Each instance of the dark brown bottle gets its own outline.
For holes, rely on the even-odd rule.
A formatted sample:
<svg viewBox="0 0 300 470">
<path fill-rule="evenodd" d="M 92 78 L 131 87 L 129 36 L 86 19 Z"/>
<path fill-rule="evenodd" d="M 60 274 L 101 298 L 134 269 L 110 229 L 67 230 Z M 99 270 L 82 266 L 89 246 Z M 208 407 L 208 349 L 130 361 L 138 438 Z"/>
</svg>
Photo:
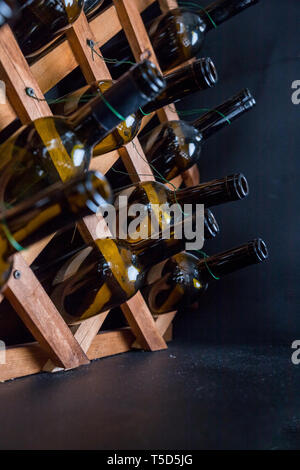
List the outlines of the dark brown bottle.
<svg viewBox="0 0 300 470">
<path fill-rule="evenodd" d="M 73 227 L 68 230 L 64 230 L 62 233 L 56 234 L 52 240 L 43 251 L 39 257 L 35 261 L 32 267 L 39 280 L 48 285 L 51 280 L 60 269 L 65 262 L 69 260 L 80 251 L 87 247 L 86 243 L 84 243 L 79 231 Z M 217 220 L 211 210 L 207 209 L 204 212 L 204 239 L 206 240 L 215 238 L 219 234 L 220 230 Z M 174 230 L 171 226 L 170 233 L 170 238 L 174 237 Z"/>
<path fill-rule="evenodd" d="M 173 121 L 169 121 L 161 124 L 140 139 L 142 145 L 146 156 L 152 167 L 155 176 L 160 175 L 169 181 L 199 162 L 202 150 L 202 145 L 211 136 L 223 128 L 228 126 L 236 119 L 253 108 L 256 102 L 248 89 L 244 89 L 224 102 L 216 108 L 204 114 L 192 123 L 181 120 Z M 129 184 L 129 177 L 120 158 L 106 175 L 111 183 L 113 188 L 121 187 Z"/>
<path fill-rule="evenodd" d="M 83 0 L 16 0 L 17 4 L 20 8 L 20 13 L 18 21 L 16 21 L 13 27 L 13 31 L 17 39 L 23 54 L 27 57 L 33 57 L 42 51 L 58 37 L 66 31 L 74 22 L 79 16 L 83 8 Z"/>
<path fill-rule="evenodd" d="M 183 250 L 185 246 L 186 238 L 178 239 L 161 239 L 149 239 L 134 243 L 129 243 L 125 240 L 107 239 L 99 239 L 76 254 L 62 267 L 53 280 L 51 298 L 64 318 L 68 323 L 81 321 L 120 305 L 131 298 L 144 284 L 147 271 L 152 266 Z"/>
<path fill-rule="evenodd" d="M 11 209 L 0 212 L 0 244 L 1 248 L 0 265 L 0 290 L 4 286 L 9 278 L 13 265 L 12 256 L 22 249 L 61 229 L 67 228 L 75 221 L 83 217 L 97 212 L 100 206 L 108 204 L 111 200 L 112 195 L 108 182 L 100 173 L 88 172 L 77 177 L 64 184 L 60 182 L 50 186 L 33 197 Z"/>
<path fill-rule="evenodd" d="M 84 12 L 88 19 L 97 14 L 101 9 L 104 0 L 84 0 Z"/>
<path fill-rule="evenodd" d="M 54 116 L 38 119 L 21 129 L 0 146 L 0 185 L 1 191 L 0 200 L 6 207 L 10 207 L 32 195 L 60 179 L 64 181 L 88 169 L 94 145 L 100 141 L 126 116 L 145 104 L 163 90 L 165 82 L 155 66 L 147 60 L 134 66 L 105 93 L 96 97 L 75 113 L 69 118 Z"/>
<path fill-rule="evenodd" d="M 149 271 L 148 276 L 152 282 L 150 286 L 144 290 L 144 295 L 153 314 L 157 315 L 173 311 L 182 306 L 192 304 L 198 297 L 201 293 L 205 292 L 210 282 L 238 270 L 253 264 L 265 261 L 268 257 L 268 251 L 265 242 L 259 238 L 246 244 L 201 260 L 196 256 L 190 253 L 181 253 L 174 256 L 167 261 L 164 265 L 160 265 L 160 270 L 154 267 Z"/>
<path fill-rule="evenodd" d="M 211 31 L 224 22 L 251 6 L 256 4 L 260 0 L 218 0 L 205 7 L 206 12 L 202 9 L 192 11 L 184 7 L 173 9 L 161 15 L 152 22 L 147 28 L 156 55 L 159 61 L 162 70 L 168 70 L 177 66 L 195 56 L 200 50 L 207 32 Z M 126 41 L 122 40 L 120 42 L 108 45 L 102 49 L 105 57 L 117 59 L 120 62 L 112 66 L 117 70 L 123 70 L 126 65 L 122 60 L 131 60 L 130 50 Z"/>
<path fill-rule="evenodd" d="M 16 2 L 15 0 L 0 0 L 0 27 L 6 23 L 7 23 L 11 26 L 13 26 L 14 22 L 16 22 L 20 13 Z"/>
<path fill-rule="evenodd" d="M 194 92 L 212 87 L 216 84 L 218 79 L 216 69 L 214 64 L 210 58 L 202 58 L 189 65 L 182 67 L 176 71 L 165 76 L 166 88 L 157 97 L 129 116 L 122 122 L 104 139 L 94 148 L 94 157 L 117 149 L 131 141 L 137 134 L 140 129 L 142 121 L 144 116 L 168 104 L 175 102 L 184 97 Z M 76 111 L 77 111 L 99 93 L 99 89 L 103 94 L 114 82 L 108 80 L 104 80 L 84 87 L 75 92 L 64 96 L 56 102 L 50 105 L 53 114 L 69 116 Z"/>
</svg>

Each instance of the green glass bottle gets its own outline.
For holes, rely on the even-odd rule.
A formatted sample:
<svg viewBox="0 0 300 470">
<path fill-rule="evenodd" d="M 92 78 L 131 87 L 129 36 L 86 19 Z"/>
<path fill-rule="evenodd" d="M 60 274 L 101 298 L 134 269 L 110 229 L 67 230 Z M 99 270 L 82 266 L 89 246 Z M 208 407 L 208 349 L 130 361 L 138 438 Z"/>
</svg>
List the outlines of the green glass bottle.
<svg viewBox="0 0 300 470">
<path fill-rule="evenodd" d="M 198 295 L 205 292 L 210 282 L 238 270 L 253 264 L 265 261 L 268 257 L 268 251 L 265 242 L 259 238 L 240 246 L 232 249 L 200 260 L 198 256 L 185 252 L 177 254 L 162 264 L 149 270 L 148 277 L 151 283 L 143 292 L 146 300 L 151 311 L 154 315 L 158 315 L 176 310 L 180 307 L 190 305 L 200 296 Z"/>
<path fill-rule="evenodd" d="M 160 175 L 169 181 L 199 162 L 202 151 L 202 144 L 213 135 L 221 129 L 230 125 L 233 121 L 252 109 L 255 105 L 255 100 L 248 89 L 244 89 L 224 102 L 216 108 L 204 114 L 192 123 L 181 120 L 173 121 L 169 121 L 161 124 L 140 139 L 144 151 L 148 161 L 152 166 L 153 172 L 155 176 Z M 130 184 L 130 179 L 120 158 L 108 172 L 107 176 L 113 188 L 117 188 Z"/>
<path fill-rule="evenodd" d="M 0 290 L 4 287 L 10 276 L 13 265 L 12 256 L 17 252 L 35 243 L 50 234 L 68 227 L 77 220 L 83 217 L 97 212 L 100 206 L 110 203 L 112 194 L 107 180 L 100 174 L 96 172 L 88 172 L 72 179 L 66 183 L 59 182 L 40 192 L 33 197 L 11 209 L 0 212 Z"/>
<path fill-rule="evenodd" d="M 94 156 L 98 156 L 117 149 L 131 141 L 138 133 L 144 116 L 164 106 L 177 101 L 182 98 L 194 92 L 212 87 L 217 83 L 218 78 L 216 69 L 214 64 L 210 58 L 202 58 L 189 65 L 182 67 L 176 71 L 165 76 L 166 88 L 157 97 L 141 108 L 135 113 L 128 116 L 126 120 L 122 122 L 104 139 L 94 148 Z M 64 96 L 56 102 L 50 105 L 52 112 L 57 115 L 64 115 L 68 116 L 77 111 L 88 102 L 101 91 L 103 93 L 111 86 L 113 82 L 108 80 L 104 80 L 82 88 L 73 93 Z"/>
<path fill-rule="evenodd" d="M 152 45 L 159 62 L 160 66 L 163 71 L 169 70 L 175 67 L 197 55 L 203 46 L 204 39 L 207 33 L 239 13 L 256 4 L 260 0 L 218 0 L 203 8 L 199 3 L 199 9 L 190 9 L 188 5 L 173 9 L 159 16 L 147 26 L 147 28 Z M 101 48 L 105 57 L 116 59 L 118 62 L 111 67 L 115 69 L 114 76 L 119 74 L 126 70 L 126 64 L 124 61 L 132 60 L 132 56 L 127 42 L 123 36 L 120 40 L 114 41 Z"/>
<path fill-rule="evenodd" d="M 15 0 L 0 0 L 0 27 L 6 23 L 7 23 L 11 26 L 13 26 L 14 22 L 17 21 L 19 14 L 19 10 L 17 4 Z"/>
<path fill-rule="evenodd" d="M 107 135 L 123 118 L 145 104 L 161 92 L 164 87 L 165 82 L 155 66 L 147 60 L 134 66 L 108 90 L 87 103 L 69 118 L 54 116 L 38 119 L 21 129 L 0 146 L 0 173 L 1 201 L 6 207 L 10 207 L 32 195 L 51 184 L 59 180 L 65 181 L 74 176 L 88 169 L 94 145 Z"/>
</svg>

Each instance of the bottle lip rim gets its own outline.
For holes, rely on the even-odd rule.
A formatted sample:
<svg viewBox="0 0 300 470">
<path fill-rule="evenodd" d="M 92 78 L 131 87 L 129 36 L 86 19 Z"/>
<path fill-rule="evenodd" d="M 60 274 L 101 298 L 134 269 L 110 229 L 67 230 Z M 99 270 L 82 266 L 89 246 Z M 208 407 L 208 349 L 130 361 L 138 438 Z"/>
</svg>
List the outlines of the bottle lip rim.
<svg viewBox="0 0 300 470">
<path fill-rule="evenodd" d="M 207 86 L 210 88 L 214 86 L 215 86 L 218 81 L 218 73 L 216 67 L 214 63 L 210 57 L 205 57 L 195 61 L 192 65 L 197 79 L 197 68 L 200 67 L 200 70 L 203 77 L 205 81 Z"/>
<path fill-rule="evenodd" d="M 250 243 L 253 248 L 255 256 L 256 256 L 257 262 L 261 262 L 266 260 L 267 258 L 268 260 L 269 254 L 268 249 L 266 244 L 262 238 L 258 238 L 250 242 Z"/>
</svg>

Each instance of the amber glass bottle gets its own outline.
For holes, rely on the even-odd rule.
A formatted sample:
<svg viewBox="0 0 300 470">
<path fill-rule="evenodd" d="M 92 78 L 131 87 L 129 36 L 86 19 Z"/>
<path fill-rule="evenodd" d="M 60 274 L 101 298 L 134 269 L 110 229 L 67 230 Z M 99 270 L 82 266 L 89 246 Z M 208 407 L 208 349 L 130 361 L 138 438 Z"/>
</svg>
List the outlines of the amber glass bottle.
<svg viewBox="0 0 300 470">
<path fill-rule="evenodd" d="M 182 306 L 191 304 L 198 298 L 199 294 L 205 292 L 210 282 L 232 272 L 243 268 L 253 264 L 265 261 L 268 257 L 268 251 L 266 245 L 262 239 L 256 239 L 243 245 L 221 253 L 199 260 L 199 258 L 190 253 L 183 252 L 175 255 L 158 268 L 154 267 L 149 271 L 148 276 L 152 280 L 152 284 L 146 288 L 143 293 L 153 314 L 157 315 L 173 311 Z"/>
<path fill-rule="evenodd" d="M 214 29 L 222 23 L 251 6 L 256 4 L 260 0 L 217 0 L 206 7 L 204 12 L 203 7 L 192 11 L 184 7 L 173 9 L 157 17 L 147 28 L 156 55 L 159 61 L 162 70 L 169 70 L 192 58 L 198 53 L 202 46 L 206 33 Z M 122 61 L 131 59 L 130 49 L 127 42 L 123 38 L 119 41 L 102 48 L 105 57 L 117 59 L 119 62 L 113 66 L 116 70 L 116 74 L 120 73 L 127 67 Z"/>
<path fill-rule="evenodd" d="M 148 161 L 152 165 L 155 176 L 160 175 L 169 181 L 198 162 L 201 156 L 202 146 L 211 135 L 229 125 L 246 112 L 252 109 L 256 102 L 248 89 L 244 89 L 237 94 L 227 100 L 219 106 L 204 114 L 192 123 L 181 120 L 173 121 L 169 121 L 161 124 L 140 139 L 142 145 Z M 130 184 L 130 179 L 120 158 L 113 166 L 114 167 L 106 174 L 114 189 Z"/>
<path fill-rule="evenodd" d="M 42 191 L 26 201 L 13 208 L 0 213 L 0 245 L 1 249 L 0 264 L 0 290 L 4 286 L 8 279 L 12 269 L 12 255 L 52 233 L 70 226 L 75 221 L 85 216 L 96 212 L 101 205 L 105 205 L 111 201 L 111 190 L 106 180 L 100 173 L 88 172 L 86 174 L 80 175 L 66 183 L 59 182 Z"/>
<path fill-rule="evenodd" d="M 94 148 L 94 157 L 119 148 L 123 145 L 131 141 L 137 134 L 139 130 L 144 116 L 168 104 L 175 102 L 184 97 L 194 92 L 212 87 L 216 84 L 218 79 L 216 69 L 213 62 L 210 58 L 202 58 L 189 65 L 182 67 L 176 71 L 165 76 L 166 88 L 153 100 L 129 116 L 122 122 L 103 140 Z M 82 88 L 73 93 L 64 96 L 57 102 L 50 105 L 52 112 L 57 115 L 70 115 L 78 110 L 99 93 L 99 88 L 103 94 L 112 84 L 112 81 L 107 80 L 100 81 Z"/>
<path fill-rule="evenodd" d="M 37 54 L 42 51 L 68 28 L 79 16 L 83 8 L 83 0 L 16 0 L 17 4 L 20 8 L 20 13 L 19 18 L 13 26 L 13 30 L 23 53 L 26 57 L 33 57 Z"/>
<path fill-rule="evenodd" d="M 92 153 L 93 146 L 103 138 L 125 117 L 161 92 L 164 86 L 164 81 L 157 69 L 147 60 L 135 66 L 102 95 L 96 97 L 68 119 L 60 117 L 49 117 L 41 118 L 22 128 L 8 140 L 0 146 L 0 172 L 1 202 L 10 207 L 60 179 L 65 181 L 71 177 L 88 169 Z"/>
</svg>

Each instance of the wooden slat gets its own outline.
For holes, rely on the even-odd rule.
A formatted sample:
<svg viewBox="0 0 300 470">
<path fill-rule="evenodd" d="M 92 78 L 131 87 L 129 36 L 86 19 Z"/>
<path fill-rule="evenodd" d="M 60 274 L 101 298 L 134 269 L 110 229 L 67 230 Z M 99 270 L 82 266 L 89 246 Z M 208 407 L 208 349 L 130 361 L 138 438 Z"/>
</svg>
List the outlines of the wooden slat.
<svg viewBox="0 0 300 470">
<path fill-rule="evenodd" d="M 160 5 L 160 9 L 161 7 L 162 12 L 166 12 L 169 10 L 174 9 L 178 7 L 178 3 L 177 0 L 158 0 L 158 1 Z"/>
<path fill-rule="evenodd" d="M 166 335 L 167 332 L 170 333 L 169 329 L 175 317 L 177 312 L 173 311 L 162 315 L 159 315 L 155 320 L 155 325 L 158 330 L 163 337 L 164 337 L 165 341 L 169 341 L 170 340 L 170 336 Z M 138 341 L 136 341 L 132 344 L 132 348 L 140 349 L 141 347 Z"/>
<path fill-rule="evenodd" d="M 98 56 L 92 54 L 92 48 L 87 44 L 87 40 L 92 40 L 96 45 L 96 39 L 91 29 L 83 12 L 82 13 L 79 18 L 67 32 L 67 38 L 68 40 L 74 55 L 86 79 L 87 83 L 91 83 L 97 80 L 104 79 L 111 79 L 111 76 L 105 62 L 101 60 Z"/>
<path fill-rule="evenodd" d="M 34 89 L 37 97 L 44 98 L 35 79 L 32 75 L 25 59 L 21 52 L 19 47 L 11 30 L 7 24 L 0 29 L 0 77 L 5 82 L 8 98 L 13 108 L 23 123 L 27 123 L 43 116 L 51 114 L 48 104 L 44 101 L 40 102 L 29 97 L 25 91 L 28 86 Z"/>
<path fill-rule="evenodd" d="M 14 270 L 18 270 L 21 276 L 17 279 L 12 275 L 5 290 L 4 294 L 21 318 L 27 327 L 53 361 L 58 365 L 65 368 L 73 368 L 88 363 L 88 360 L 66 324 L 37 279 L 20 254 L 14 255 Z"/>
<path fill-rule="evenodd" d="M 144 181 L 153 181 L 154 179 L 153 173 L 144 153 L 139 141 L 136 137 L 132 142 L 128 143 L 125 147 L 120 148 L 120 155 L 128 173 L 128 174 L 133 182 Z"/>
<path fill-rule="evenodd" d="M 31 343 L 29 344 L 10 347 L 6 350 L 6 364 L 0 364 L 0 382 L 5 381 L 38 373 L 44 370 L 44 365 L 47 359 L 47 354 L 38 343 Z M 94 360 L 130 351 L 135 338 L 132 331 L 128 328 L 118 330 L 101 332 L 93 340 L 88 350 L 87 354 L 88 360 Z M 165 333 L 165 341 L 171 341 L 172 337 L 172 324 Z"/>
<path fill-rule="evenodd" d="M 76 59 L 68 42 L 65 40 L 30 66 L 30 69 L 43 94 L 49 90 L 78 66 Z M 121 30 L 121 26 L 114 6 L 112 6 L 91 21 L 90 26 L 95 39 L 99 47 L 104 44 Z M 16 113 L 10 103 L 1 105 L 0 124 L 0 131 L 7 126 L 17 117 Z M 135 0 L 139 11 L 142 11 L 152 4 L 156 0 Z"/>
<path fill-rule="evenodd" d="M 158 331 L 151 313 L 140 292 L 138 292 L 134 297 L 121 306 L 121 308 L 138 342 L 142 347 L 144 349 L 155 351 L 168 348 L 163 338 Z"/>
</svg>

